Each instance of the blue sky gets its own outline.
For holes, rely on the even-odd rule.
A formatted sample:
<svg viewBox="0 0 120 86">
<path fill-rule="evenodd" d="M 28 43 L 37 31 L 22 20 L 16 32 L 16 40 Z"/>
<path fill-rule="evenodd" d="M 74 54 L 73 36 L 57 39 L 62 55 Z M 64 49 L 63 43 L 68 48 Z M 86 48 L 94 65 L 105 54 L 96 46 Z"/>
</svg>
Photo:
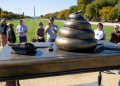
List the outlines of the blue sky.
<svg viewBox="0 0 120 86">
<path fill-rule="evenodd" d="M 65 9 L 69 9 L 70 6 L 77 5 L 77 0 L 0 0 L 0 6 L 3 10 L 7 10 L 9 12 L 18 13 L 19 15 L 19 10 L 17 9 L 20 9 L 20 13 L 21 15 L 24 11 L 24 14 L 30 16 L 34 16 L 34 5 L 35 7 L 35 14 L 36 16 L 45 15 L 43 14 L 58 12 Z"/>
</svg>

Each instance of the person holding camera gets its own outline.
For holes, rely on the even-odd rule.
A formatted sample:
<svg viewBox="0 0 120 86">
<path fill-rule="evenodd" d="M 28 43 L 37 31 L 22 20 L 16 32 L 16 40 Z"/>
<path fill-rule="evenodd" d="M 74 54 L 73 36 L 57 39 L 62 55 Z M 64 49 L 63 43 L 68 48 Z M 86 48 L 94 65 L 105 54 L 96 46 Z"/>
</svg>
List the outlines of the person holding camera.
<svg viewBox="0 0 120 86">
<path fill-rule="evenodd" d="M 56 36 L 57 38 L 58 26 L 53 24 L 54 22 L 54 21 L 53 17 L 50 17 L 49 20 L 49 26 L 48 24 L 45 28 L 45 33 L 47 33 L 47 42 L 55 42 Z"/>
</svg>

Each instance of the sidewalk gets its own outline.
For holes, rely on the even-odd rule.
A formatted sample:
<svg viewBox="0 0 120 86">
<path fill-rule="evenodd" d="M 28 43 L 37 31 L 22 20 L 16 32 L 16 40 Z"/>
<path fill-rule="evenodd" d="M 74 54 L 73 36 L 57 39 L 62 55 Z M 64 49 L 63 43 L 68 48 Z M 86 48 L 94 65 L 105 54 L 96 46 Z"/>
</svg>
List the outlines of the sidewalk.
<svg viewBox="0 0 120 86">
<path fill-rule="evenodd" d="M 120 23 L 115 23 L 103 22 L 95 22 L 87 21 L 91 24 L 96 24 L 97 26 L 98 23 L 102 23 L 104 25 L 111 26 L 115 26 L 116 25 L 120 26 Z M 54 20 L 56 21 L 65 22 L 64 20 Z M 50 20 L 48 19 L 42 19 L 45 20 Z"/>
<path fill-rule="evenodd" d="M 87 21 L 91 24 L 95 24 L 102 23 L 104 25 L 111 26 L 115 26 L 116 25 L 120 26 L 120 23 L 114 23 L 102 22 L 91 22 Z"/>
</svg>

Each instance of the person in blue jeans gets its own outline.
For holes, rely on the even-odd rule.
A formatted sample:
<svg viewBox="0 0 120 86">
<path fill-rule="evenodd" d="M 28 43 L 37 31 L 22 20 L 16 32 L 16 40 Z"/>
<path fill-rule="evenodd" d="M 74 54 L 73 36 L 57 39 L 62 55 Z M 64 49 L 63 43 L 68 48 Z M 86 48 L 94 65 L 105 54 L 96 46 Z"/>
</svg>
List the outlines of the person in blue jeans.
<svg viewBox="0 0 120 86">
<path fill-rule="evenodd" d="M 54 21 L 53 17 L 50 17 L 49 20 L 49 26 L 48 24 L 45 28 L 45 33 L 47 33 L 47 42 L 55 42 L 56 36 L 57 38 L 58 26 L 53 24 L 54 22 Z"/>
</svg>

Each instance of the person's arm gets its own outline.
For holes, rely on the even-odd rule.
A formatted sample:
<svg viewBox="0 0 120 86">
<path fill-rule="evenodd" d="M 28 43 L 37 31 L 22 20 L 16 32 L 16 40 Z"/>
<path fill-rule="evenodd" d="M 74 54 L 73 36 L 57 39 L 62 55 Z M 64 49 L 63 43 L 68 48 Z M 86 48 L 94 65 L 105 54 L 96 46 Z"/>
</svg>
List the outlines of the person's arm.
<svg viewBox="0 0 120 86">
<path fill-rule="evenodd" d="M 110 41 L 110 42 L 114 42 L 111 40 L 113 39 L 112 34 L 111 32 Z"/>
<path fill-rule="evenodd" d="M 48 26 L 46 26 L 44 33 L 44 34 L 48 32 L 49 27 L 50 28 L 49 24 Z"/>
<path fill-rule="evenodd" d="M 18 30 L 19 28 L 17 26 L 16 31 L 16 33 L 19 34 L 20 32 Z"/>
<path fill-rule="evenodd" d="M 28 29 L 26 25 L 24 28 L 25 28 L 25 31 L 19 32 L 20 34 L 24 33 L 28 33 Z"/>
<path fill-rule="evenodd" d="M 53 29 L 54 33 L 57 33 L 57 31 L 51 23 L 51 28 Z"/>
<path fill-rule="evenodd" d="M 103 38 L 105 41 L 106 35 L 106 34 L 104 33 Z"/>
<path fill-rule="evenodd" d="M 38 30 L 36 28 L 35 35 L 41 40 L 44 38 L 37 35 L 38 34 Z"/>
<path fill-rule="evenodd" d="M 11 37 L 9 37 L 12 42 L 15 42 L 15 37 L 13 36 L 14 32 L 11 30 L 10 29 L 9 36 Z"/>
</svg>

